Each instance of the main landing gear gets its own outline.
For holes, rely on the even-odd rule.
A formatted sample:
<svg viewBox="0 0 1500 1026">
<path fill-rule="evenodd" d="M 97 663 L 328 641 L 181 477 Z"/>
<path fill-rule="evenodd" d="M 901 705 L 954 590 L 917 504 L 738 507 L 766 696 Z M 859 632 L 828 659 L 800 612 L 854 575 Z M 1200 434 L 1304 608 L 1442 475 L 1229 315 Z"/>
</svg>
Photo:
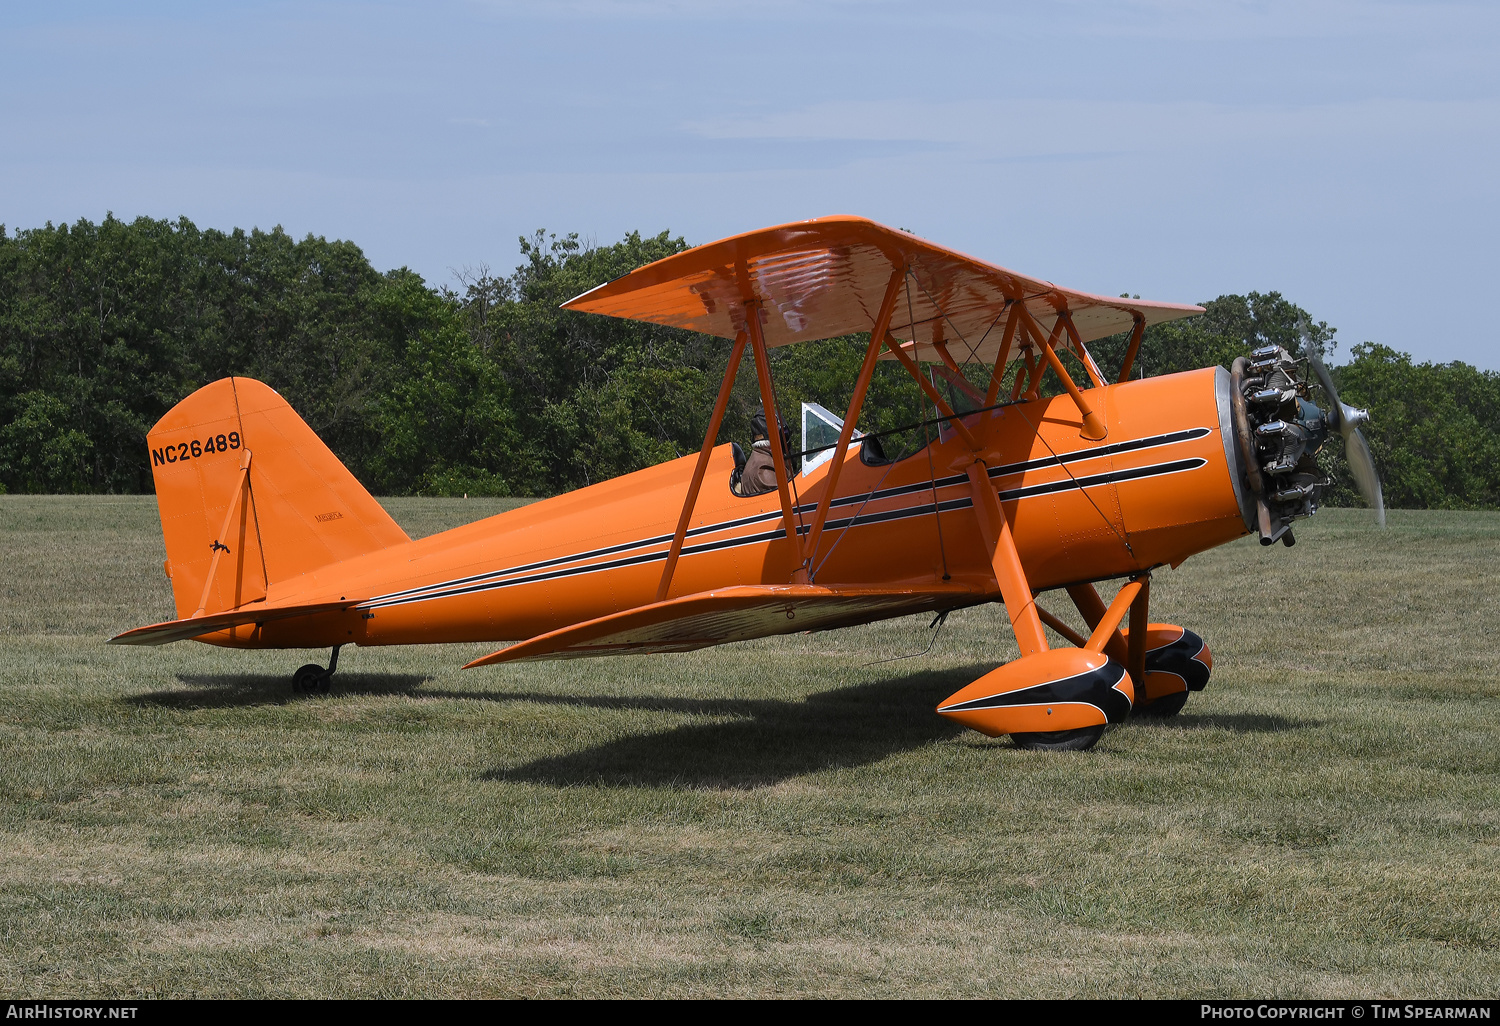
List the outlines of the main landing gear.
<svg viewBox="0 0 1500 1026">
<path fill-rule="evenodd" d="M 1200 636 L 1177 625 L 1148 622 L 1149 573 L 1133 576 L 1108 607 L 1089 583 L 1074 585 L 1066 589 L 1092 632 L 1087 638 L 1032 602 L 1023 609 L 1039 621 L 1024 635 L 1018 629 L 1018 641 L 1026 639 L 1034 650 L 981 678 L 945 700 L 936 711 L 990 736 L 1009 735 L 1018 748 L 1051 751 L 1083 751 L 1095 746 L 1108 724 L 1122 723 L 1132 716 L 1160 720 L 1179 714 L 1191 693 L 1205 688 L 1212 670 L 1212 657 Z M 1046 648 L 1039 624 L 1045 623 L 1077 647 Z"/>
<path fill-rule="evenodd" d="M 980 678 L 941 702 L 936 712 L 992 737 L 1009 734 L 1017 748 L 1079 752 L 1095 745 L 1108 725 L 1124 722 L 1133 714 L 1167 719 L 1181 711 L 1190 691 L 1201 690 L 1208 682 L 1213 660 L 1201 638 L 1179 626 L 1148 622 L 1150 570 L 1133 574 L 1107 607 L 1091 583 L 1081 582 L 1065 588 L 1091 632 L 1087 637 L 1037 605 L 996 492 L 983 463 L 977 461 L 968 470 L 978 524 L 1022 656 Z M 1052 648 L 1044 632 L 1043 623 L 1077 647 Z"/>
<path fill-rule="evenodd" d="M 341 646 L 333 646 L 327 669 L 317 664 L 306 664 L 296 670 L 292 677 L 292 684 L 294 692 L 309 694 L 326 693 L 330 690 L 331 679 L 336 669 Z"/>
</svg>

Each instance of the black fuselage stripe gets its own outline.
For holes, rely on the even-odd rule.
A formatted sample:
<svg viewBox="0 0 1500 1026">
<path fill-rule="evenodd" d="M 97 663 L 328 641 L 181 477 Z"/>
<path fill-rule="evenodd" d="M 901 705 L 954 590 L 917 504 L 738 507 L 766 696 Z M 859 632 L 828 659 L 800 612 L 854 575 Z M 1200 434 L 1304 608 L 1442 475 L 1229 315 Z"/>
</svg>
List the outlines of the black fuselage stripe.
<svg viewBox="0 0 1500 1026">
<path fill-rule="evenodd" d="M 454 587 L 444 591 L 405 597 L 398 595 L 386 596 L 360 604 L 360 609 L 372 609 L 413 603 L 564 578 L 599 571 L 664 561 L 666 552 L 653 552 L 627 558 L 498 581 L 471 583 L 464 587 Z M 773 531 L 686 546 L 681 551 L 684 556 L 773 541 L 786 536 L 784 529 L 778 528 Z M 926 516 L 933 512 L 933 504 L 929 503 L 859 518 L 860 525 Z M 941 512 L 970 507 L 973 499 L 965 498 L 938 503 Z M 856 518 L 839 519 L 825 523 L 825 531 L 843 530 L 851 526 Z M 805 524 L 797 532 L 804 535 L 810 530 Z"/>
<path fill-rule="evenodd" d="M 670 543 L 672 535 L 660 535 L 654 537 L 456 579 L 439 584 L 407 589 L 378 596 L 372 602 L 424 595 L 429 592 L 522 575 L 570 563 L 577 563 L 649 546 Z M 1029 471 L 1199 438 L 1211 433 L 1210 429 L 1199 427 L 1056 455 L 1050 457 L 1005 465 L 987 470 L 991 480 Z M 838 498 L 830 502 L 830 509 L 962 485 L 968 481 L 967 475 L 953 475 L 941 479 Z M 687 530 L 686 537 L 698 537 L 780 519 L 778 510 Z M 796 514 L 809 514 L 815 512 L 816 504 L 796 506 Z M 1066 489 L 1070 482 L 1060 482 Z"/>
<path fill-rule="evenodd" d="M 374 609 L 452 597 L 663 561 L 668 553 L 662 550 L 619 559 L 499 580 L 476 578 L 381 596 L 358 605 L 359 609 Z M 998 498 L 1003 502 L 1121 482 L 1196 470 L 1207 464 L 1207 460 L 1195 457 L 1141 468 L 1133 468 L 998 492 Z M 863 526 L 919 517 L 972 507 L 972 497 L 955 499 L 827 521 L 825 531 L 847 530 L 857 524 Z M 683 547 L 681 555 L 685 556 L 773 541 L 785 537 L 785 530 L 779 527 L 775 530 Z M 806 535 L 810 527 L 801 524 L 797 533 Z"/>
<path fill-rule="evenodd" d="M 379 601 L 421 595 L 428 592 L 521 575 L 570 563 L 582 562 L 639 548 L 669 543 L 672 535 L 660 535 L 655 537 L 469 576 L 433 585 L 418 587 L 381 595 L 370 601 Z M 1199 427 L 1070 452 L 1045 458 L 1005 465 L 987 470 L 991 480 L 1029 471 L 1196 439 L 1211 433 L 1210 429 Z M 830 509 L 962 485 L 968 481 L 967 475 L 953 475 L 942 479 L 837 498 L 830 503 Z M 698 537 L 780 519 L 780 511 L 772 511 L 687 530 L 686 537 Z M 796 506 L 796 514 L 809 514 L 815 512 L 816 504 Z"/>
<path fill-rule="evenodd" d="M 1200 457 L 1195 457 L 1169 463 L 1129 469 L 1006 490 L 998 493 L 1001 501 L 1010 501 L 1042 495 L 1182 472 L 1201 468 L 1207 464 L 1207 460 Z"/>
<path fill-rule="evenodd" d="M 1003 477 L 1026 471 L 1110 456 L 1133 451 L 1201 438 L 1211 433 L 1210 429 L 1199 427 L 1087 449 L 1078 450 L 1053 456 L 995 468 L 989 471 L 991 477 Z"/>
</svg>

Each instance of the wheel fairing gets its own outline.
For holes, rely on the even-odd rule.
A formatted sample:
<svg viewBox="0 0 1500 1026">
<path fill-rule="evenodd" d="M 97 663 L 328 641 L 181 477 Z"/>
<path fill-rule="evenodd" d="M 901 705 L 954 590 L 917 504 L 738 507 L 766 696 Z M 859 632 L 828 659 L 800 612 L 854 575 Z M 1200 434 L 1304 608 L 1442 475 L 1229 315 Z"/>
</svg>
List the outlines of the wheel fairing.
<svg viewBox="0 0 1500 1026">
<path fill-rule="evenodd" d="M 1060 649 L 1027 656 L 989 673 L 948 698 L 936 711 L 989 736 L 1017 733 L 1053 732 L 1121 722 L 1129 715 L 1136 694 L 1124 667 L 1098 652 L 1079 649 Z"/>
</svg>

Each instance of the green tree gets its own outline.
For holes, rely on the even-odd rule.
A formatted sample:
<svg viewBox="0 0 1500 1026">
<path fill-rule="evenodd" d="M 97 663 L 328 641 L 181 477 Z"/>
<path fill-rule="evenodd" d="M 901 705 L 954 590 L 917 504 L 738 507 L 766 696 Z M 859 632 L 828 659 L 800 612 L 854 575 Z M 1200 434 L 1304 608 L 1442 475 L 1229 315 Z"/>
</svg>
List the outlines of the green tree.
<svg viewBox="0 0 1500 1026">
<path fill-rule="evenodd" d="M 1415 363 L 1409 355 L 1375 343 L 1363 343 L 1352 348 L 1353 361 L 1333 372 L 1344 402 L 1371 410 L 1371 420 L 1363 428 L 1381 476 L 1387 505 L 1397 508 L 1494 508 L 1500 504 L 1500 375 L 1457 362 L 1447 364 Z M 1362 503 L 1343 466 L 1341 445 L 1337 440 L 1329 447 L 1335 456 L 1339 487 L 1331 499 L 1340 504 L 1358 505 Z"/>
<path fill-rule="evenodd" d="M 520 241 L 524 262 L 503 286 L 477 298 L 472 287 L 464 305 L 472 327 L 477 317 L 476 302 L 501 297 L 484 315 L 490 341 L 487 352 L 508 388 L 516 433 L 505 473 L 514 488 L 522 494 L 546 494 L 588 484 L 695 450 L 706 426 L 708 409 L 729 349 L 723 341 L 680 330 L 562 310 L 560 303 L 637 267 L 685 249 L 687 244 L 665 232 L 646 238 L 636 231 L 612 246 L 584 249 L 575 234 L 559 238 L 540 231 Z"/>
<path fill-rule="evenodd" d="M 1149 326 L 1144 333 L 1133 376 L 1169 374 L 1213 365 L 1230 366 L 1234 359 L 1267 344 L 1280 345 L 1297 358 L 1303 356 L 1302 327 L 1306 328 L 1314 354 L 1328 360 L 1336 347 L 1335 330 L 1324 321 L 1315 321 L 1305 310 L 1285 299 L 1279 292 L 1261 293 L 1253 292 L 1243 295 L 1226 294 L 1202 303 L 1206 313 L 1195 317 Z M 1129 332 L 1092 342 L 1089 348 L 1106 374 L 1118 373 L 1128 344 Z"/>
<path fill-rule="evenodd" d="M 74 493 L 84 490 L 92 444 L 84 433 L 70 424 L 71 412 L 68 406 L 57 398 L 39 390 L 18 395 L 13 405 L 14 415 L 0 430 L 0 474 L 13 490 L 28 493 Z"/>
<path fill-rule="evenodd" d="M 523 262 L 509 277 L 482 269 L 459 276 L 463 293 L 432 287 L 407 268 L 378 273 L 355 244 L 309 235 L 298 242 L 281 230 L 201 230 L 187 220 L 118 219 L 0 233 L 0 488 L 16 491 L 140 491 L 152 488 L 144 435 L 166 410 L 195 389 L 231 373 L 257 377 L 280 391 L 358 477 L 379 493 L 549 494 L 623 474 L 699 448 L 731 342 L 674 329 L 560 310 L 563 301 L 687 246 L 680 237 L 633 233 L 614 245 L 584 248 L 576 237 L 537 233 L 521 241 Z M 1415 363 L 1408 355 L 1368 343 L 1355 347 L 1348 365 L 1332 368 L 1347 401 L 1373 411 L 1367 434 L 1393 506 L 1494 508 L 1500 499 L 1500 376 L 1461 364 Z M 1203 316 L 1147 329 L 1137 372 L 1155 375 L 1219 364 L 1271 342 L 1302 356 L 1304 327 L 1315 352 L 1332 355 L 1335 331 L 1277 293 L 1250 293 L 1209 300 Z M 794 432 L 801 401 L 815 401 L 842 413 L 853 387 L 868 336 L 854 335 L 771 350 L 777 405 Z M 867 432 L 917 425 L 934 411 L 898 364 L 879 364 L 858 423 Z M 745 440 L 760 398 L 752 359 L 745 359 L 734 387 L 721 438 Z M 1336 439 L 1321 458 L 1336 482 L 1333 501 L 1358 502 Z M 1090 346 L 1106 371 L 1117 368 L 1129 336 L 1117 335 Z M 886 440 L 888 453 L 914 451 L 934 430 L 917 427 Z M 983 388 L 988 370 L 975 367 L 970 378 Z"/>
<path fill-rule="evenodd" d="M 282 231 L 201 231 L 189 221 L 119 220 L 110 215 L 98 225 L 85 221 L 0 235 L 0 424 L 31 423 L 37 412 L 21 400 L 32 392 L 46 394 L 68 411 L 65 417 L 49 404 L 47 415 L 64 429 L 80 431 L 90 444 L 69 454 L 85 460 L 85 470 L 70 486 L 89 491 L 149 491 L 152 483 L 145 455 L 145 433 L 171 406 L 197 388 L 230 373 L 257 377 L 280 391 L 357 475 L 380 443 L 373 421 L 379 398 L 395 387 L 408 341 L 456 322 L 457 304 L 405 302 L 413 288 L 430 293 L 417 276 L 403 269 L 379 275 L 354 244 L 310 236 L 297 243 Z M 31 487 L 15 462 L 0 468 L 0 484 L 16 490 Z"/>
<path fill-rule="evenodd" d="M 496 365 L 474 344 L 464 328 L 459 300 L 451 293 L 433 293 L 414 275 L 405 276 L 381 294 L 379 301 L 397 323 L 423 326 L 411 331 L 399 355 L 400 364 L 384 392 L 375 399 L 370 426 L 376 441 L 365 466 L 364 481 L 378 493 L 450 495 L 465 494 L 504 495 L 517 494 L 508 456 L 519 446 L 507 384 Z"/>
</svg>

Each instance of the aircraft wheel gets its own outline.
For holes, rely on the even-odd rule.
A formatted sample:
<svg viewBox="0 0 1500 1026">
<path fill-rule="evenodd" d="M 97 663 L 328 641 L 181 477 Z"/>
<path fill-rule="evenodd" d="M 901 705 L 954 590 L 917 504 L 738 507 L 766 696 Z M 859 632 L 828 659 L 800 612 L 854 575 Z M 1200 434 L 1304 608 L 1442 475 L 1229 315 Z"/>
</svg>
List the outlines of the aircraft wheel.
<svg viewBox="0 0 1500 1026">
<path fill-rule="evenodd" d="M 1090 749 L 1098 742 L 1104 731 L 1104 724 L 1062 731 L 1044 732 L 1014 733 L 1009 736 L 1018 748 L 1029 750 L 1052 751 L 1082 751 Z"/>
<path fill-rule="evenodd" d="M 326 692 L 329 688 L 329 676 L 321 665 L 314 664 L 306 664 L 293 673 L 292 682 L 294 692 L 310 694 L 318 692 Z"/>
<path fill-rule="evenodd" d="M 1143 718 L 1158 719 L 1165 719 L 1175 716 L 1183 709 L 1190 693 L 1185 690 L 1163 696 L 1146 704 L 1138 710 L 1137 714 Z"/>
</svg>

